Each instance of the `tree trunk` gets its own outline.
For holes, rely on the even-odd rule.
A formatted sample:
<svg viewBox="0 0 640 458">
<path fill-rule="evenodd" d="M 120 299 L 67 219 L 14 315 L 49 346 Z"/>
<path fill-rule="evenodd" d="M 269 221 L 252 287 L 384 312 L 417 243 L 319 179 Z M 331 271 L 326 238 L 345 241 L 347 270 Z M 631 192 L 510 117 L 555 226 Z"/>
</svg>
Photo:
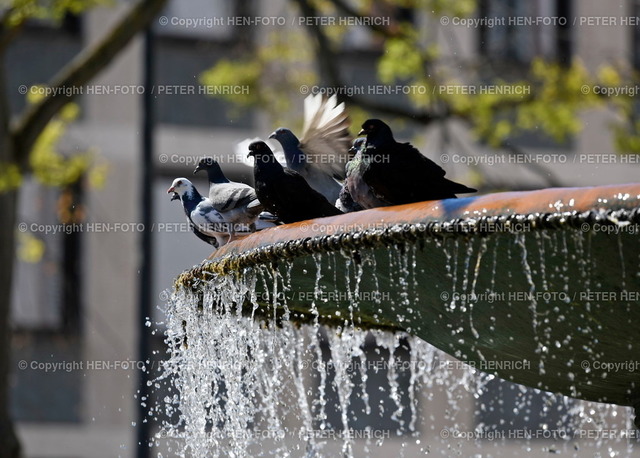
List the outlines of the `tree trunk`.
<svg viewBox="0 0 640 458">
<path fill-rule="evenodd" d="M 10 317 L 11 293 L 14 259 L 16 220 L 16 206 L 18 191 L 12 191 L 0 194 L 0 211 L 3 221 L 0 225 L 0 271 L 0 458 L 12 458 L 20 456 L 20 445 L 14 430 L 10 414 L 9 383 L 12 371 L 10 346 L 11 342 Z"/>
<path fill-rule="evenodd" d="M 11 342 L 10 314 L 16 231 L 18 189 L 10 191 L 0 192 L 0 213 L 2 220 L 0 224 L 0 458 L 13 458 L 21 455 L 19 442 L 14 430 L 10 412 L 10 379 L 13 368 L 11 364 L 12 354 L 10 350 Z M 7 95 L 6 72 L 3 54 L 0 63 L 0 163 L 2 167 L 15 162 L 15 154 L 13 139 L 9 128 L 11 116 Z"/>
<path fill-rule="evenodd" d="M 0 193 L 0 213 L 2 220 L 0 224 L 0 458 L 12 458 L 21 456 L 20 444 L 15 433 L 10 414 L 10 382 L 11 372 L 16 368 L 12 366 L 10 315 L 15 246 L 15 235 L 17 220 L 17 204 L 19 189 Z M 4 58 L 4 52 L 11 37 L 7 35 L 0 23 L 0 167 L 10 164 L 19 165 L 23 173 L 28 172 L 28 156 L 34 142 L 51 119 L 71 98 L 61 93 L 57 96 L 48 97 L 37 103 L 27 107 L 25 114 L 14 123 L 13 129 L 10 128 L 10 111 L 7 95 L 6 72 Z M 103 39 L 91 48 L 84 51 L 64 67 L 50 85 L 67 87 L 84 86 L 112 62 L 115 57 L 126 47 L 139 31 L 144 29 L 163 8 L 168 0 L 140 0 L 120 19 Z"/>
</svg>

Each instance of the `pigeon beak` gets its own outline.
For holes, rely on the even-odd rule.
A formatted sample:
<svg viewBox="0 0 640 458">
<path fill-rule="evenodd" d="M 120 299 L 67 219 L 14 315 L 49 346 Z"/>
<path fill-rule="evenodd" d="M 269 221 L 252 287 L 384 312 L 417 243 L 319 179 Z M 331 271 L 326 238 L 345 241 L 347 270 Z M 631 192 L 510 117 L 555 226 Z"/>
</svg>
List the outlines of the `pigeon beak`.
<svg viewBox="0 0 640 458">
<path fill-rule="evenodd" d="M 176 192 L 174 187 L 172 185 L 167 191 L 167 193 L 173 193 L 173 194 L 170 200 L 172 201 L 175 200 L 179 199 L 180 197 L 177 192 Z"/>
<path fill-rule="evenodd" d="M 359 131 L 358 136 L 366 135 L 369 132 L 364 128 Z"/>
<path fill-rule="evenodd" d="M 198 164 L 194 170 L 193 172 L 194 176 L 198 171 L 202 170 L 200 166 L 200 164 Z"/>
<path fill-rule="evenodd" d="M 274 130 L 274 132 L 270 134 L 268 138 L 271 139 L 275 139 L 276 137 L 276 133 Z"/>
</svg>

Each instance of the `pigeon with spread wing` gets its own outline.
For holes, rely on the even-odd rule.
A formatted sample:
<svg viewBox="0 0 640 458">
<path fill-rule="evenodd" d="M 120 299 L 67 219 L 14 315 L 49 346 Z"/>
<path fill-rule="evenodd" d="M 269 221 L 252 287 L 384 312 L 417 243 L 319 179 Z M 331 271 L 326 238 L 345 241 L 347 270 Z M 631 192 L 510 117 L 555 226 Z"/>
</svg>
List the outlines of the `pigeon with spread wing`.
<svg viewBox="0 0 640 458">
<path fill-rule="evenodd" d="M 324 195 L 330 202 L 334 202 L 338 199 L 342 186 L 337 180 L 342 180 L 344 176 L 345 165 L 349 160 L 348 152 L 351 145 L 351 137 L 349 133 L 350 120 L 343 103 L 337 104 L 336 95 L 329 97 L 319 94 L 308 96 L 304 102 L 304 121 L 301 139 L 297 138 L 290 129 L 282 127 L 275 130 L 268 138 L 277 140 L 281 144 L 288 168 L 300 174 L 312 188 Z"/>
</svg>

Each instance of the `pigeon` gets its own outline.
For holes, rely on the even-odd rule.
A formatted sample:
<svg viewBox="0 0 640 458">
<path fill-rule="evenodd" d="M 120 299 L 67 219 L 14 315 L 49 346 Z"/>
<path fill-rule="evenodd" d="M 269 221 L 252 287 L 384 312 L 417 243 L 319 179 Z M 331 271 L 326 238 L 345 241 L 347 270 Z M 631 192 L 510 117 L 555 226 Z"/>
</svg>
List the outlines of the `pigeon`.
<svg viewBox="0 0 640 458">
<path fill-rule="evenodd" d="M 336 199 L 335 207 L 344 213 L 357 212 L 365 209 L 355 201 L 348 190 L 347 186 L 343 186 L 341 189 L 337 201 Z"/>
<path fill-rule="evenodd" d="M 232 235 L 239 234 L 247 235 L 247 234 L 255 231 L 255 226 L 235 223 L 231 223 L 219 212 L 214 207 L 209 199 L 202 196 L 191 182 L 185 178 L 176 178 L 166 193 L 173 193 L 171 200 L 175 200 L 180 199 L 188 221 L 194 234 L 203 241 L 217 248 L 231 241 Z"/>
<path fill-rule="evenodd" d="M 299 173 L 284 167 L 276 160 L 272 151 L 264 141 L 257 141 L 250 144 L 248 156 L 254 156 L 254 172 L 256 191 L 259 199 L 268 211 L 274 214 L 285 223 L 291 223 L 315 218 L 343 214 L 335 207 L 321 194 L 312 188 Z"/>
<path fill-rule="evenodd" d="M 272 227 L 275 227 L 284 223 L 279 220 L 276 216 L 271 213 L 267 211 L 264 211 L 260 213 L 256 222 L 256 231 L 258 231 Z"/>
<path fill-rule="evenodd" d="M 352 149 L 355 150 L 354 157 L 346 164 L 346 177 L 344 183 L 345 194 L 348 194 L 352 201 L 360 208 L 365 209 L 391 205 L 390 204 L 376 196 L 367 182 L 365 182 L 364 177 L 369 165 L 369 157 L 363 152 L 366 148 L 366 137 L 360 137 L 354 140 Z M 343 206 L 350 205 L 347 200 Z"/>
<path fill-rule="evenodd" d="M 421 153 L 409 143 L 396 142 L 389 126 L 379 119 L 371 119 L 364 122 L 358 135 L 366 135 L 366 141 L 347 168 L 347 188 L 354 200 L 366 209 L 382 206 L 397 205 L 424 201 L 456 198 L 456 194 L 478 192 L 473 189 L 445 178 L 446 172 L 440 167 Z M 357 159 L 359 153 L 361 158 Z"/>
<path fill-rule="evenodd" d="M 215 210 L 222 214 L 226 221 L 232 223 L 249 225 L 254 224 L 263 210 L 263 206 L 258 199 L 255 190 L 249 185 L 242 183 L 233 182 L 227 179 L 222 170 L 218 162 L 211 157 L 204 157 L 199 162 L 193 173 L 203 170 L 207 171 L 209 183 L 209 200 Z"/>
<path fill-rule="evenodd" d="M 275 130 L 268 138 L 278 140 L 283 149 L 287 167 L 303 176 L 311 187 L 322 194 L 331 202 L 336 202 L 342 186 L 337 180 L 344 179 L 344 167 L 348 159 L 348 151 L 351 141 L 349 132 L 350 122 L 344 103 L 337 104 L 337 99 L 335 95 L 328 98 L 322 94 L 308 96 L 304 102 L 304 121 L 302 139 L 298 139 L 291 130 L 281 127 Z"/>
<path fill-rule="evenodd" d="M 356 202 L 351 194 L 348 184 L 350 176 L 355 176 L 350 173 L 356 163 L 361 160 L 361 155 L 360 150 L 366 145 L 366 138 L 362 137 L 359 137 L 354 140 L 349 152 L 351 159 L 345 166 L 345 173 L 346 177 L 341 189 L 335 205 L 338 209 L 345 213 L 360 211 L 364 208 Z"/>
</svg>

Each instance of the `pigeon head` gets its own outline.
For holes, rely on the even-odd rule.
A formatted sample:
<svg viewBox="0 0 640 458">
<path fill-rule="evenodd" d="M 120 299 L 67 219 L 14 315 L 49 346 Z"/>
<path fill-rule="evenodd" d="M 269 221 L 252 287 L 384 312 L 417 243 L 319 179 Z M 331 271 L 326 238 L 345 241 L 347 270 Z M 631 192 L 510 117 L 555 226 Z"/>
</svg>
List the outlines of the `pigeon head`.
<svg viewBox="0 0 640 458">
<path fill-rule="evenodd" d="M 167 193 L 173 193 L 171 200 L 181 199 L 180 198 L 185 195 L 192 195 L 195 189 L 192 183 L 188 179 L 184 178 L 176 178 L 173 182 L 171 186 L 167 191 Z"/>
<path fill-rule="evenodd" d="M 369 142 L 377 140 L 388 141 L 394 141 L 392 132 L 390 128 L 387 124 L 382 121 L 378 119 L 369 119 L 362 124 L 362 128 L 358 135 L 366 135 Z"/>
<path fill-rule="evenodd" d="M 271 134 L 270 133 L 269 139 L 274 139 L 278 140 L 282 144 L 287 143 L 291 143 L 295 146 L 299 145 L 299 141 L 295 135 L 288 128 L 281 127 L 277 129 Z"/>
<path fill-rule="evenodd" d="M 366 138 L 362 137 L 357 137 L 359 138 L 354 139 L 352 145 L 348 151 L 350 155 L 354 155 L 363 148 L 366 143 Z"/>
<path fill-rule="evenodd" d="M 208 175 L 209 181 L 213 183 L 225 183 L 229 181 L 224 174 L 218 162 L 214 158 L 210 157 L 203 157 L 199 162 L 195 169 L 193 173 L 195 174 L 202 170 L 206 170 Z"/>
<path fill-rule="evenodd" d="M 301 151 L 299 139 L 287 128 L 280 127 L 273 132 L 269 137 L 271 139 L 276 139 L 281 144 L 288 167 L 295 169 L 300 166 L 306 163 L 306 159 L 305 154 Z"/>
<path fill-rule="evenodd" d="M 266 143 L 262 141 L 257 141 L 249 144 L 249 150 L 248 157 L 252 156 L 257 159 L 260 158 L 264 159 L 268 159 L 274 156 L 272 151 Z"/>
<path fill-rule="evenodd" d="M 208 170 L 211 168 L 219 168 L 219 165 L 215 159 L 211 157 L 204 157 L 202 158 L 201 158 L 196 167 L 193 173 L 197 173 L 199 171 L 204 170 Z"/>
</svg>

